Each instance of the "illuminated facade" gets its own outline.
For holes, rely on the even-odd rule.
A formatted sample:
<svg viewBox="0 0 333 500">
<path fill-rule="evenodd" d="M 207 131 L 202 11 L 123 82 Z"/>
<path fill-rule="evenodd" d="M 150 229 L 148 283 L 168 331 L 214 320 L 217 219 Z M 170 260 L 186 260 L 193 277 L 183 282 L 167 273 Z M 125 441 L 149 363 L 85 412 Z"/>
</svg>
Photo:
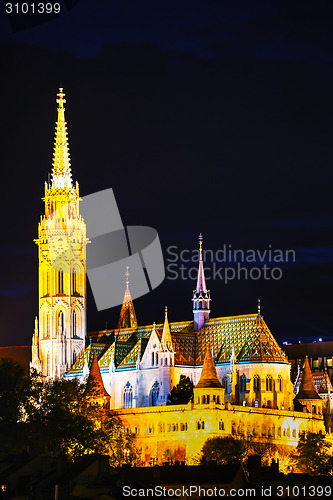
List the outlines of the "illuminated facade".
<svg viewBox="0 0 333 500">
<path fill-rule="evenodd" d="M 85 224 L 79 212 L 79 184 L 73 184 L 70 164 L 64 103 L 64 94 L 61 88 L 58 95 L 58 118 L 56 124 L 54 156 L 51 183 L 45 183 L 45 214 L 41 217 L 38 227 L 38 237 L 35 241 L 38 246 L 39 260 L 39 316 L 36 320 L 32 343 L 32 358 L 31 367 L 42 373 L 44 378 L 54 379 L 62 376 L 85 349 L 86 323 L 86 231 Z"/>
<path fill-rule="evenodd" d="M 39 251 L 39 315 L 36 319 L 32 345 L 32 366 L 47 379 L 62 377 L 86 380 L 88 376 L 98 382 L 101 403 L 115 410 L 124 422 L 125 430 L 136 434 L 145 462 L 157 459 L 163 462 L 170 453 L 179 460 L 193 461 L 208 437 L 228 435 L 250 436 L 255 440 L 269 440 L 277 444 L 296 445 L 300 431 L 325 432 L 321 398 L 314 396 L 308 366 L 305 373 L 297 402 L 299 411 L 294 411 L 294 394 L 290 376 L 290 364 L 270 331 L 261 314 L 259 302 L 257 313 L 228 317 L 210 318 L 210 292 L 206 287 L 202 249 L 202 236 L 199 237 L 199 261 L 197 284 L 192 296 L 193 320 L 169 323 L 166 307 L 163 323 L 139 327 L 131 297 L 127 268 L 125 293 L 117 329 L 89 333 L 92 340 L 86 348 L 86 227 L 79 211 L 79 187 L 72 182 L 64 107 L 64 95 L 61 88 L 58 97 L 58 118 L 56 126 L 55 149 L 51 183 L 45 183 L 45 214 L 39 222 L 37 243 Z M 181 375 L 189 376 L 194 386 L 194 401 L 185 405 L 167 406 L 168 396 L 174 386 L 178 384 Z"/>
</svg>

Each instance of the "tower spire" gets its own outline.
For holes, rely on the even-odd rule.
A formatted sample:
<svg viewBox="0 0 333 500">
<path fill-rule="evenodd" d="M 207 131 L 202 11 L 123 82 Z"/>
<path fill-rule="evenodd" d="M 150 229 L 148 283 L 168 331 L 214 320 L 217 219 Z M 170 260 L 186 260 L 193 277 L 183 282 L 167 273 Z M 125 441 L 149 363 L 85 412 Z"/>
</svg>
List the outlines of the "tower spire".
<svg viewBox="0 0 333 500">
<path fill-rule="evenodd" d="M 61 189 L 72 188 L 72 176 L 70 164 L 70 158 L 67 134 L 67 124 L 65 120 L 65 109 L 64 105 L 66 102 L 62 86 L 60 87 L 57 100 L 58 106 L 58 118 L 56 124 L 55 143 L 53 159 L 52 180 L 52 188 Z"/>
<path fill-rule="evenodd" d="M 161 340 L 162 348 L 163 351 L 170 350 L 168 351 L 173 351 L 173 347 L 170 329 L 167 313 L 167 305 L 165 308 L 165 319 L 164 323 L 162 336 Z"/>
<path fill-rule="evenodd" d="M 193 304 L 194 322 L 194 326 L 195 330 L 199 330 L 203 325 L 208 318 L 209 320 L 210 306 L 210 292 L 211 291 L 207 290 L 204 272 L 203 254 L 202 247 L 203 238 L 200 232 L 199 239 L 199 264 L 197 282 L 196 288 L 193 292 L 193 296 L 192 300 Z"/>
<path fill-rule="evenodd" d="M 138 325 L 133 303 L 132 300 L 129 288 L 129 268 L 127 265 L 125 274 L 126 280 L 126 287 L 122 306 L 120 314 L 117 329 L 125 328 L 137 328 Z"/>
</svg>

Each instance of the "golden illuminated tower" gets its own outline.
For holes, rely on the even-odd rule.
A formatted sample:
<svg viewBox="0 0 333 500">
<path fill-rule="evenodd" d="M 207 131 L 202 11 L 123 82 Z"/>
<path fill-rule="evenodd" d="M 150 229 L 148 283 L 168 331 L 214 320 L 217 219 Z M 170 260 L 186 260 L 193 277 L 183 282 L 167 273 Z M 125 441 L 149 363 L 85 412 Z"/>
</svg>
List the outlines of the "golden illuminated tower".
<svg viewBox="0 0 333 500">
<path fill-rule="evenodd" d="M 35 241 L 39 250 L 39 322 L 36 317 L 32 346 L 32 367 L 49 379 L 61 377 L 85 348 L 86 326 L 86 226 L 79 212 L 79 187 L 77 182 L 73 185 L 70 163 L 66 124 L 64 111 L 65 95 L 61 87 L 58 94 L 58 116 L 56 127 L 54 157 L 51 183 L 45 183 L 45 215 L 41 216 L 38 228 L 38 237 Z"/>
</svg>

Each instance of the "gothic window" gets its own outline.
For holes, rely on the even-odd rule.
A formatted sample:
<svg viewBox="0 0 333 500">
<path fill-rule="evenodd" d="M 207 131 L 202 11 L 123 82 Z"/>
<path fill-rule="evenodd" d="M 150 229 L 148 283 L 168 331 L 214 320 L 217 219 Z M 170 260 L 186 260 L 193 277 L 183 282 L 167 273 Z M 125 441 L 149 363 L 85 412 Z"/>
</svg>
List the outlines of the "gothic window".
<svg viewBox="0 0 333 500">
<path fill-rule="evenodd" d="M 272 391 L 272 377 L 271 375 L 267 375 L 266 378 L 266 391 Z"/>
<path fill-rule="evenodd" d="M 72 292 L 73 294 L 77 293 L 77 270 L 78 269 L 74 268 L 72 274 Z"/>
<path fill-rule="evenodd" d="M 226 376 L 224 376 L 222 380 L 222 386 L 225 390 L 225 392 L 228 392 L 228 377 Z"/>
<path fill-rule="evenodd" d="M 241 392 L 246 392 L 246 376 L 243 374 L 241 378 Z"/>
<path fill-rule="evenodd" d="M 282 377 L 280 374 L 278 377 L 278 389 L 281 393 L 282 391 Z"/>
<path fill-rule="evenodd" d="M 77 355 L 76 351 L 74 349 L 73 354 L 73 365 L 75 363 Z"/>
<path fill-rule="evenodd" d="M 220 404 L 220 397 L 219 394 L 216 398 L 216 404 Z"/>
<path fill-rule="evenodd" d="M 260 390 L 260 379 L 258 374 L 255 374 L 253 377 L 253 389 L 255 392 L 259 392 Z"/>
<path fill-rule="evenodd" d="M 219 422 L 219 430 L 224 430 L 224 423 L 221 419 Z"/>
<path fill-rule="evenodd" d="M 47 353 L 47 358 L 46 369 L 47 367 L 46 372 L 47 376 L 50 376 L 50 355 L 51 354 Z"/>
<path fill-rule="evenodd" d="M 60 333 L 63 333 L 64 329 L 64 315 L 63 311 L 59 311 L 58 318 L 58 329 Z"/>
<path fill-rule="evenodd" d="M 48 295 L 50 292 L 50 271 L 48 270 L 44 272 L 44 286 L 43 295 Z"/>
<path fill-rule="evenodd" d="M 45 337 L 48 338 L 50 337 L 50 313 L 48 312 L 46 312 L 45 317 Z"/>
<path fill-rule="evenodd" d="M 132 386 L 128 380 L 124 387 L 123 396 L 123 404 L 124 408 L 132 408 L 133 391 Z"/>
<path fill-rule="evenodd" d="M 152 406 L 156 406 L 158 401 L 159 391 L 159 383 L 156 381 L 155 381 L 152 387 L 151 392 L 151 398 Z"/>
<path fill-rule="evenodd" d="M 60 268 L 58 272 L 58 293 L 60 294 L 64 293 L 63 282 L 63 270 Z"/>
<path fill-rule="evenodd" d="M 77 318 L 76 311 L 73 311 L 72 316 L 72 322 L 73 334 L 73 338 L 76 337 L 77 329 Z"/>
<path fill-rule="evenodd" d="M 158 354 L 156 351 L 155 360 L 155 364 L 158 365 Z"/>
<path fill-rule="evenodd" d="M 152 354 L 152 366 L 154 366 L 155 353 L 153 351 Z"/>
</svg>

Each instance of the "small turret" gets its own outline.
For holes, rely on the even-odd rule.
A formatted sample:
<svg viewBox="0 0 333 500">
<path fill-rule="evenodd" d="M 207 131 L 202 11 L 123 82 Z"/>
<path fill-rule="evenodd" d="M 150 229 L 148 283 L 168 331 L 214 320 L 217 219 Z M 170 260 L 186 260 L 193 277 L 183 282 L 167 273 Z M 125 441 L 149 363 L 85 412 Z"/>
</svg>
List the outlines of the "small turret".
<svg viewBox="0 0 333 500">
<path fill-rule="evenodd" d="M 219 380 L 217 373 L 215 364 L 210 347 L 208 345 L 199 382 L 194 389 L 194 404 L 208 404 L 213 403 L 220 404 L 224 403 L 224 396 L 225 390 Z"/>
<path fill-rule="evenodd" d="M 302 373 L 302 378 L 300 387 L 297 395 L 294 400 L 294 404 L 295 410 L 301 410 L 305 411 L 309 413 L 322 413 L 322 400 L 318 394 L 314 383 L 307 355 L 306 356 L 304 366 Z"/>
</svg>

